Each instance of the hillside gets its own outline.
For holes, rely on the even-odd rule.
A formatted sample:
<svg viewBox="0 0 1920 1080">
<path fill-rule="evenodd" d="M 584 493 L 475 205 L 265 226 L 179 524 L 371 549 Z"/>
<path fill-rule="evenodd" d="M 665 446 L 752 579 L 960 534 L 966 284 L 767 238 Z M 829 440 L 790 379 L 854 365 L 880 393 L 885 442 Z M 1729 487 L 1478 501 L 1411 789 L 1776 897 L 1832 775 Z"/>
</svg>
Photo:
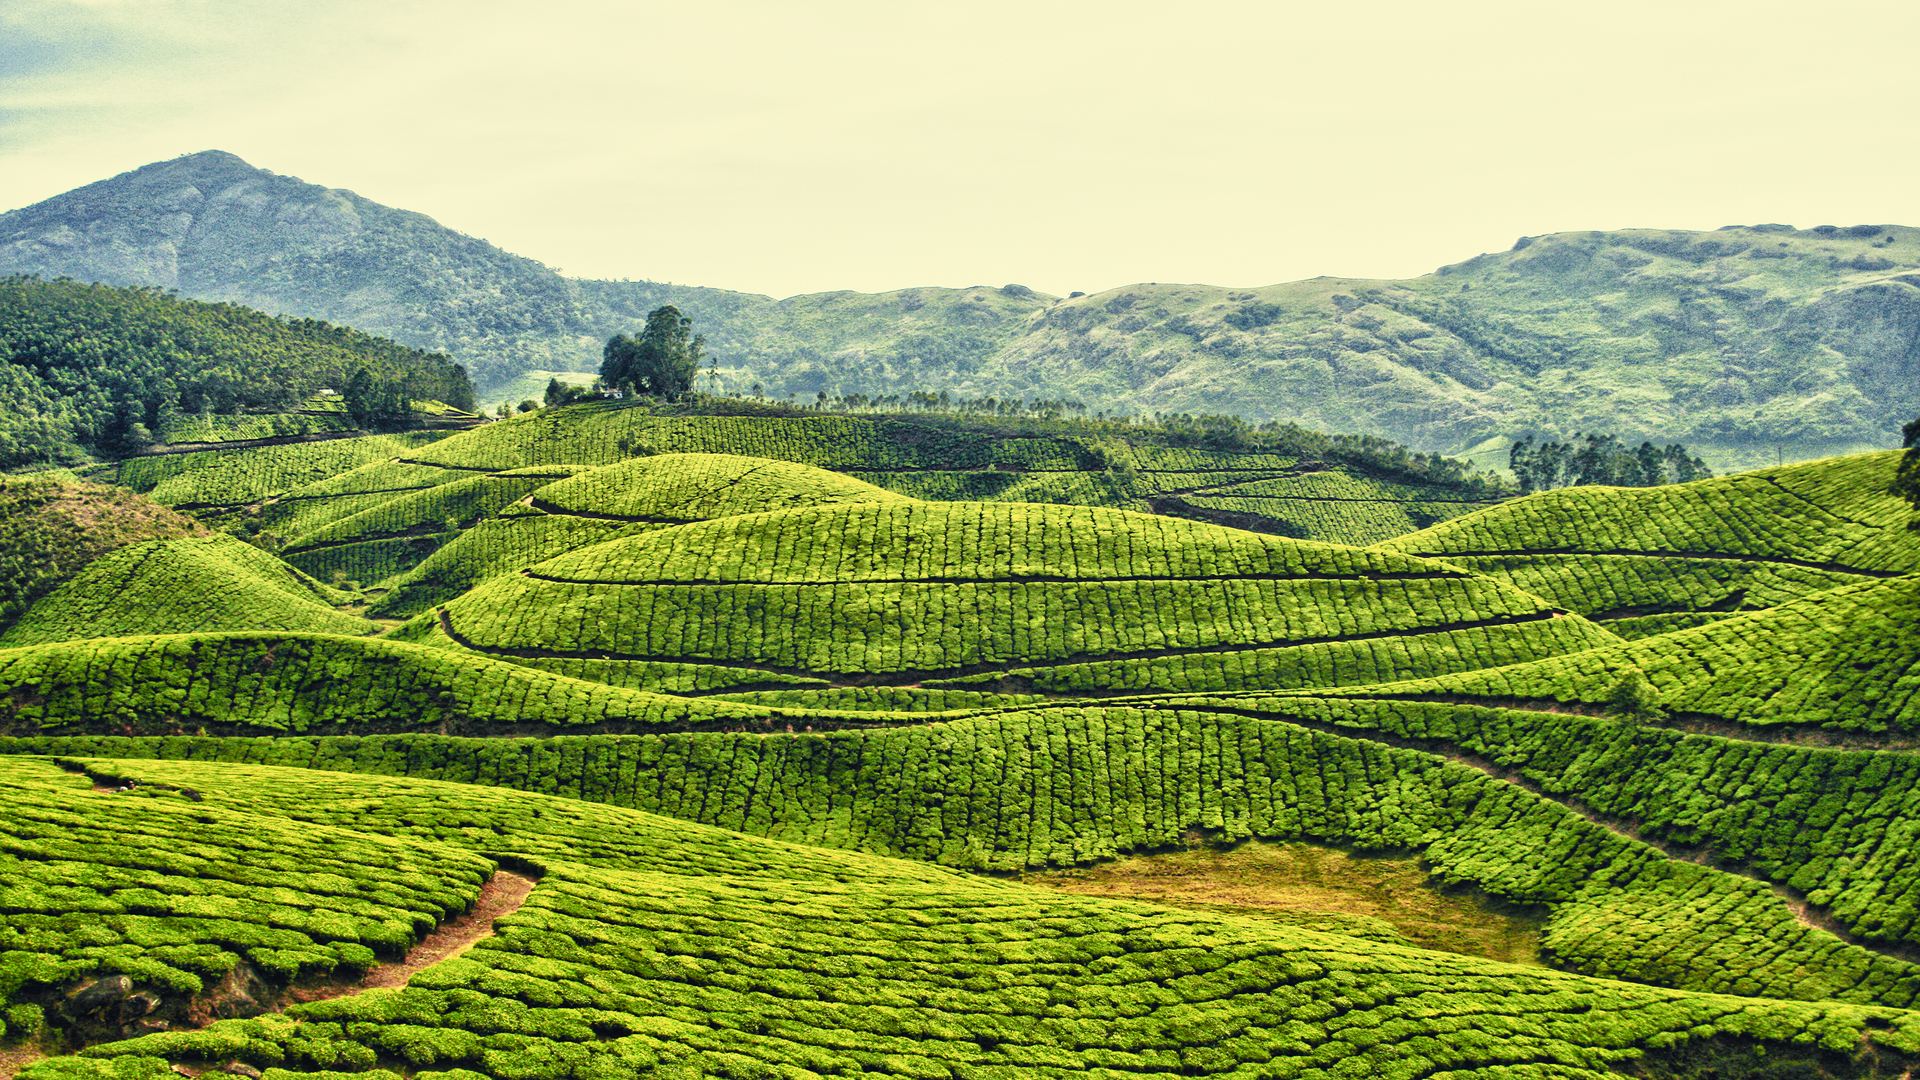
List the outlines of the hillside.
<svg viewBox="0 0 1920 1080">
<path fill-rule="evenodd" d="M 472 404 L 466 373 L 443 356 L 429 355 L 337 325 L 273 317 L 238 305 L 197 303 L 149 288 L 118 288 L 16 276 L 0 279 L 0 399 L 6 418 L 0 434 L 0 468 L 45 461 L 73 462 L 90 453 L 111 457 L 140 452 L 156 442 L 287 434 L 351 426 L 299 424 L 293 414 L 320 390 L 347 387 L 360 370 L 403 397 Z"/>
<path fill-rule="evenodd" d="M 818 393 L 883 395 L 946 390 L 959 398 L 1075 398 L 1103 411 L 1229 413 L 1388 436 L 1423 447 L 1467 448 L 1490 438 L 1597 430 L 1705 449 L 1716 469 L 1886 446 L 1920 408 L 1914 379 L 1920 310 L 1920 230 L 1888 225 L 1578 232 L 1535 237 L 1407 281 L 1322 278 L 1250 289 L 1146 282 L 1064 300 L 1015 285 L 771 297 L 642 281 L 579 281 L 408 212 L 254 168 L 228 154 L 212 151 L 154 164 L 0 216 L 0 270 L 181 289 L 183 293 L 356 326 L 425 349 L 450 352 L 473 372 L 482 398 L 538 392 L 516 382 L 524 371 L 595 371 L 606 338 L 635 329 L 652 307 L 672 302 L 697 321 L 720 371 L 714 391 L 810 400 Z"/>
<path fill-rule="evenodd" d="M 1214 1075 L 1603 1078 L 1899 1077 L 1920 1064 L 1920 726 L 1913 646 L 1920 535 L 1888 483 L 1900 455 L 1887 451 L 1648 489 L 1573 487 L 1510 500 L 1446 463 L 1387 445 L 1301 433 L 1007 417 L 675 414 L 632 401 L 542 410 L 456 434 L 416 433 L 133 458 L 105 471 L 232 534 L 128 544 L 24 604 L 0 643 L 0 1034 L 24 1080 L 142 1078 L 239 1068 L 271 1077 L 497 1080 L 662 1075 Z M 1404 927 L 1302 871 L 1237 871 L 1265 844 L 1321 854 L 1298 865 L 1405 864 L 1393 888 L 1450 901 L 1440 926 Z M 1120 859 L 1222 898 L 1201 909 L 1041 886 Z M 1521 947 L 1495 956 L 1415 945 L 1464 937 L 1476 917 L 1524 923 Z"/>
</svg>

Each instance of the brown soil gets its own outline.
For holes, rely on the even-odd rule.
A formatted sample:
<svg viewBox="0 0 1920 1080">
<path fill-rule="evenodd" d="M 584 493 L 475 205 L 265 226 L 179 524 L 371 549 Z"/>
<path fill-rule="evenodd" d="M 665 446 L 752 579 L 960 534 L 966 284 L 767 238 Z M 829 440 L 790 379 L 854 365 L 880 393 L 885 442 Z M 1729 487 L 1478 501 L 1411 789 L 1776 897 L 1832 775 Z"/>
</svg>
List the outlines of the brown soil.
<svg viewBox="0 0 1920 1080">
<path fill-rule="evenodd" d="M 343 997 L 369 989 L 404 987 L 415 973 L 441 961 L 461 955 L 481 940 L 492 935 L 495 920 L 519 909 L 535 886 L 535 880 L 501 868 L 483 888 L 472 911 L 439 926 L 412 948 L 403 962 L 377 965 L 358 982 L 332 986 L 293 989 L 285 995 L 288 1004 Z"/>
<path fill-rule="evenodd" d="M 35 1046 L 21 1046 L 7 1049 L 0 1049 L 0 1080 L 11 1080 L 19 1072 L 46 1056 Z"/>
<path fill-rule="evenodd" d="M 1249 842 L 1228 850 L 1198 846 L 1187 851 L 1135 856 L 1091 867 L 1024 875 L 1026 883 L 1078 894 L 1147 901 L 1178 908 L 1269 919 L 1304 928 L 1514 963 L 1539 964 L 1543 912 L 1437 885 L 1416 858 L 1375 856 L 1304 843 Z"/>
</svg>

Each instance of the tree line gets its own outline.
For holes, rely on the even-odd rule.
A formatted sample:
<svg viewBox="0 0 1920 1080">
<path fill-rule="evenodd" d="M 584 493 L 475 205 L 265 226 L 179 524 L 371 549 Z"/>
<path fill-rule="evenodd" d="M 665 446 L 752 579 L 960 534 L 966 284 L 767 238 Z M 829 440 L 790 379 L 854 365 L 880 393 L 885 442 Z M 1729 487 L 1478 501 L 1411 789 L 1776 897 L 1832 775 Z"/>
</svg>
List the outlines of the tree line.
<svg viewBox="0 0 1920 1080">
<path fill-rule="evenodd" d="M 1523 494 L 1570 485 L 1655 486 L 1707 478 L 1713 475 L 1703 460 L 1676 442 L 1659 448 L 1649 441 L 1632 448 L 1611 434 L 1577 434 L 1566 443 L 1550 441 L 1536 444 L 1533 435 L 1512 444 L 1508 462 Z"/>
</svg>

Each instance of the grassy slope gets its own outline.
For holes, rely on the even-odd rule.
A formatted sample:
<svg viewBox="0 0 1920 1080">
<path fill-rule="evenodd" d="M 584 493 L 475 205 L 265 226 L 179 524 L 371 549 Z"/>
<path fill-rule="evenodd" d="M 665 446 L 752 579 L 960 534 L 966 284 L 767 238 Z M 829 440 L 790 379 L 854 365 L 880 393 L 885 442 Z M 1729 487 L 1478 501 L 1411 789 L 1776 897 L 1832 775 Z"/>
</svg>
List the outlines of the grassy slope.
<svg viewBox="0 0 1920 1080">
<path fill-rule="evenodd" d="M 1596 1078 L 1654 1048 L 1726 1034 L 1853 1051 L 1865 1037 L 1893 1049 L 1920 1050 L 1913 1014 L 1832 1003 L 1765 1002 L 1628 985 L 1120 901 L 1070 897 L 866 856 L 802 849 L 588 804 L 425 781 L 357 778 L 298 770 L 130 761 L 93 763 L 95 776 L 147 778 L 194 789 L 218 831 L 232 815 L 316 826 L 345 821 L 369 840 L 444 852 L 462 870 L 470 849 L 539 866 L 542 876 L 529 900 L 474 951 L 416 976 L 410 987 L 295 1007 L 286 1014 L 101 1045 L 84 1060 L 27 1072 L 26 1076 L 164 1076 L 170 1062 L 283 1065 L 294 1075 L 330 1068 L 478 1069 L 482 1075 L 584 1080 L 671 1065 L 702 1072 L 779 1068 L 796 1077 L 867 1068 L 918 1075 L 991 1069 L 1024 1076 L 1214 1073 L 1259 1063 L 1301 1078 L 1448 1069 L 1456 1076 L 1510 1076 L 1518 1063 L 1554 1061 L 1556 1077 Z M 51 766 L 17 761 L 8 773 L 44 791 L 60 787 Z M 1473 985 L 1470 1026 L 1457 1023 L 1460 985 Z M 115 800 L 68 786 L 67 800 Z"/>
<path fill-rule="evenodd" d="M 203 536 L 207 531 L 195 521 L 135 493 L 96 484 L 38 478 L 8 478 L 0 481 L 0 625 L 6 624 L 95 559 L 125 545 L 148 540 Z"/>
<path fill-rule="evenodd" d="M 1625 636 L 1660 633 L 1739 612 L 1763 609 L 1820 591 L 1920 570 L 1920 537 L 1907 528 L 1913 508 L 1889 490 L 1900 452 L 1885 451 L 1651 489 L 1571 488 L 1540 493 L 1386 541 L 1378 548 L 1439 559 L 1510 583 L 1619 628 Z"/>
<path fill-rule="evenodd" d="M 0 636 L 0 649 L 80 639 L 231 630 L 300 631 L 321 634 L 370 634 L 381 629 L 374 623 L 334 610 L 351 597 L 319 584 L 271 555 L 229 536 L 147 542 L 122 548 L 89 564 L 86 569 L 32 606 Z"/>
<path fill-rule="evenodd" d="M 1037 501 L 1150 510 L 1327 542 L 1370 543 L 1485 505 L 1443 485 L 1396 482 L 1359 468 L 1263 453 L 1232 453 L 1163 445 L 1165 438 L 1144 433 L 1128 444 L 1125 428 L 1057 426 L 1059 431 L 938 420 L 836 416 L 779 417 L 657 416 L 637 406 L 604 401 L 525 415 L 429 445 L 393 437 L 141 459 L 120 466 L 121 480 L 174 505 L 190 507 L 221 527 L 286 539 L 291 560 L 322 579 L 335 575 L 402 590 L 384 609 L 405 615 L 420 610 L 413 586 L 442 569 L 423 565 L 430 555 L 470 533 L 478 561 L 507 570 L 522 568 L 608 530 L 578 520 L 536 523 L 518 507 L 498 516 L 451 513 L 433 489 L 482 490 L 482 476 L 553 466 L 574 469 L 631 462 L 652 452 L 737 455 L 831 469 L 853 478 L 829 478 L 762 463 L 755 485 L 773 499 L 773 483 L 794 484 L 803 501 L 816 502 L 819 484 L 875 496 L 868 484 L 911 497 L 953 500 Z M 594 479 L 595 499 L 624 500 L 620 487 L 666 491 L 642 466 Z M 659 516 L 579 505 L 575 511 L 624 517 Z M 1246 485 L 1262 485 L 1251 503 L 1235 492 Z M 468 588 L 478 579 L 454 574 L 453 583 Z M 686 492 L 631 498 L 685 499 Z M 704 516 L 736 511 L 717 503 Z M 1237 489 L 1218 506 L 1218 489 Z M 772 508 L 749 500 L 738 507 Z"/>
<path fill-rule="evenodd" d="M 897 501 L 737 516 L 605 542 L 494 580 L 399 632 L 404 639 L 460 645 L 492 654 L 724 665 L 860 685 L 1008 688 L 1002 680 L 1063 694 L 1377 681 L 1390 672 L 1454 670 L 1601 644 L 1612 637 L 1576 617 L 1555 618 L 1534 598 L 1427 563 L 1110 509 Z"/>
</svg>

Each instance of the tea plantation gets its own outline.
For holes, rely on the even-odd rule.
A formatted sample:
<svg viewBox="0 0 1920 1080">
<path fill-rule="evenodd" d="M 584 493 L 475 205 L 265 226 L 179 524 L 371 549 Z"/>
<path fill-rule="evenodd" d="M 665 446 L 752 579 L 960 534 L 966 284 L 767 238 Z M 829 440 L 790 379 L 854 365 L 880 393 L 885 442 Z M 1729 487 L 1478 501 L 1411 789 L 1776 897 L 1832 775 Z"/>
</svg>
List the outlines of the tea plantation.
<svg viewBox="0 0 1920 1080">
<path fill-rule="evenodd" d="M 1651 489 L 1568 488 L 1515 499 L 1358 459 L 1203 446 L 1124 427 L 832 415 L 692 416 L 609 402 L 551 408 L 455 434 L 381 436 L 135 458 L 104 472 L 220 531 L 112 546 L 19 606 L 0 628 L 0 1064 L 28 1080 L 233 1075 L 388 1078 L 1241 1076 L 1318 1078 L 1901 1077 L 1920 1067 L 1920 547 L 1912 507 L 1888 491 L 1898 454 L 1867 454 Z M 1538 965 L 1415 949 L 1392 931 L 1345 937 L 1278 919 L 1041 889 L 1023 874 L 1252 840 L 1418 859 L 1432 887 L 1535 919 Z M 1331 911 L 1316 926 L 1379 924 Z"/>
</svg>

